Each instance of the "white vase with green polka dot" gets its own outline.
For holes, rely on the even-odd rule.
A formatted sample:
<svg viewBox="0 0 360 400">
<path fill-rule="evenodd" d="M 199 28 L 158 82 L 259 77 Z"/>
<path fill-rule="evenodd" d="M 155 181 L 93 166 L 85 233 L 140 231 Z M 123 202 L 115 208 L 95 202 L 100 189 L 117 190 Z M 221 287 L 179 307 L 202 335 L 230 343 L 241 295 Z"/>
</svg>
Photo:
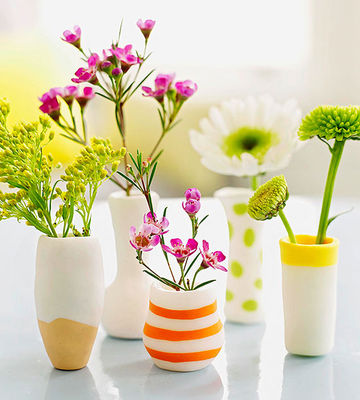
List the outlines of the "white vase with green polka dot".
<svg viewBox="0 0 360 400">
<path fill-rule="evenodd" d="M 228 321 L 243 323 L 255 323 L 264 321 L 262 293 L 262 236 L 263 224 L 250 218 L 247 212 L 247 203 L 253 192 L 249 189 L 243 188 L 232 188 L 223 188 L 215 192 L 214 196 L 221 201 L 224 207 L 229 227 L 229 239 L 230 243 L 229 254 L 229 268 L 226 293 L 225 314 Z"/>
</svg>

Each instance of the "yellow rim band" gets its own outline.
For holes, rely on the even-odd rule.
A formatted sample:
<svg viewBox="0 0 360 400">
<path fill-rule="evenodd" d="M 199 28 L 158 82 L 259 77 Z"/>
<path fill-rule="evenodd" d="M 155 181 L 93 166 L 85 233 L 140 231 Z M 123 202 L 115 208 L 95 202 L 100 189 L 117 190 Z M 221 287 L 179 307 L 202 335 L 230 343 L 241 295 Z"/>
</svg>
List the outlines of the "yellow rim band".
<svg viewBox="0 0 360 400">
<path fill-rule="evenodd" d="M 280 241 L 281 260 L 283 264 L 294 266 L 321 267 L 336 265 L 338 261 L 338 253 L 339 241 L 335 238 L 326 238 L 325 243 L 320 245 L 316 244 L 316 236 L 306 235 L 296 235 L 296 244 L 291 243 L 288 238 L 282 238 Z"/>
</svg>

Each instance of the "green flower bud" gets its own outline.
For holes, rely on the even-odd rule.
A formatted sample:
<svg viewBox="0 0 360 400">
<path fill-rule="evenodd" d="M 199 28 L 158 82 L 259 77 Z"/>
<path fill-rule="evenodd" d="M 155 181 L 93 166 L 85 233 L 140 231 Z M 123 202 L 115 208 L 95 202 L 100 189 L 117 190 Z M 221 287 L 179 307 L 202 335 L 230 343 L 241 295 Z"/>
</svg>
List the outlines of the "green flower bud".
<svg viewBox="0 0 360 400">
<path fill-rule="evenodd" d="M 259 187 L 250 199 L 248 203 L 248 214 L 254 219 L 263 221 L 277 216 L 280 210 L 284 208 L 289 195 L 286 181 L 284 175 L 273 177 L 273 178 Z"/>
</svg>

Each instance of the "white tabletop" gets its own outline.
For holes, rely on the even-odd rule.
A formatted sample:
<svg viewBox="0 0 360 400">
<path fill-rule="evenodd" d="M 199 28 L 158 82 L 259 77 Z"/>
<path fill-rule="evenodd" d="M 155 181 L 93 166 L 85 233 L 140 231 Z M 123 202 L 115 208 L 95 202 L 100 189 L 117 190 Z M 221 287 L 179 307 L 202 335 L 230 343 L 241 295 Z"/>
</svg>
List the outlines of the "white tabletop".
<svg viewBox="0 0 360 400">
<path fill-rule="evenodd" d="M 140 340 L 122 340 L 110 338 L 100 329 L 88 367 L 78 371 L 66 372 L 53 369 L 46 355 L 37 326 L 33 295 L 34 266 L 35 252 L 38 235 L 33 229 L 13 221 L 0 222 L 1 275 L 0 282 L 0 400 L 42 399 L 57 400 L 175 399 L 313 400 L 360 399 L 360 321 L 358 310 L 360 302 L 360 257 L 358 236 L 360 221 L 360 205 L 358 200 L 336 199 L 334 206 L 335 212 L 355 205 L 357 209 L 333 223 L 330 232 L 340 239 L 338 315 L 335 349 L 332 353 L 324 357 L 309 358 L 292 356 L 286 353 L 283 341 L 283 327 L 281 297 L 281 272 L 277 240 L 285 234 L 279 221 L 265 222 L 264 263 L 264 291 L 266 307 L 266 323 L 257 325 L 225 324 L 225 346 L 213 364 L 204 370 L 190 373 L 177 373 L 160 370 L 153 365 Z M 106 283 L 110 283 L 114 276 L 116 265 L 110 217 L 106 203 L 98 203 L 94 211 L 93 230 L 100 238 L 103 246 Z M 319 200 L 293 198 L 285 209 L 296 233 L 314 233 L 318 216 Z M 227 246 L 224 217 L 220 204 L 215 199 L 203 200 L 203 210 L 212 213 L 205 231 L 219 249 Z M 160 208 L 170 203 L 170 217 L 180 222 L 180 229 L 185 229 L 180 218 L 179 200 L 165 200 L 161 202 Z M 225 275 L 219 274 L 219 296 L 223 298 Z"/>
</svg>

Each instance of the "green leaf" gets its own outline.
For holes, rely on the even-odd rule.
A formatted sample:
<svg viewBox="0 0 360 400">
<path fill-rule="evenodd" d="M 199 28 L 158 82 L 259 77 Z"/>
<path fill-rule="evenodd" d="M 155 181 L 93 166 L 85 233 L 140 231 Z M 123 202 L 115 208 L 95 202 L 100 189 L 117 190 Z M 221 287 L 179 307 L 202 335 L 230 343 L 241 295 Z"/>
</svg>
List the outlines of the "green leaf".
<svg viewBox="0 0 360 400">
<path fill-rule="evenodd" d="M 211 283 L 216 281 L 216 279 L 212 279 L 214 280 L 210 280 L 202 283 L 198 285 L 194 288 L 194 290 L 199 289 L 199 288 Z"/>
<path fill-rule="evenodd" d="M 200 255 L 200 253 L 198 253 L 196 257 L 193 259 L 191 263 L 187 269 L 184 274 L 184 277 L 186 277 L 190 270 L 193 266 L 199 257 Z"/>
<path fill-rule="evenodd" d="M 136 86 L 132 92 L 131 92 L 129 97 L 131 97 L 137 90 L 145 81 L 155 70 L 155 69 L 151 70 Z"/>
<path fill-rule="evenodd" d="M 354 210 L 354 207 L 351 207 L 351 208 L 342 212 L 341 212 L 330 218 L 329 219 L 327 223 L 327 229 L 328 227 L 336 218 L 345 214 L 349 213 Z"/>
<path fill-rule="evenodd" d="M 120 171 L 117 171 L 117 173 L 133 185 L 138 189 L 141 191 L 140 187 L 137 184 L 137 183 Z"/>
<path fill-rule="evenodd" d="M 149 180 L 149 185 L 148 185 L 150 189 L 150 186 L 154 177 L 155 172 L 158 164 L 156 162 L 151 172 Z"/>
<path fill-rule="evenodd" d="M 164 211 L 163 212 L 163 217 L 166 217 L 167 212 L 168 208 L 169 207 L 165 207 Z"/>
<path fill-rule="evenodd" d="M 99 92 L 96 92 L 96 95 L 98 95 L 109 100 L 113 102 L 115 102 L 115 101 L 114 99 L 107 96 Z"/>
<path fill-rule="evenodd" d="M 198 224 L 199 227 L 209 216 L 210 215 L 207 215 L 203 218 L 202 219 Z"/>
<path fill-rule="evenodd" d="M 164 121 L 163 117 L 161 113 L 161 110 L 159 109 L 157 109 L 161 122 L 161 125 L 164 130 Z"/>
</svg>

